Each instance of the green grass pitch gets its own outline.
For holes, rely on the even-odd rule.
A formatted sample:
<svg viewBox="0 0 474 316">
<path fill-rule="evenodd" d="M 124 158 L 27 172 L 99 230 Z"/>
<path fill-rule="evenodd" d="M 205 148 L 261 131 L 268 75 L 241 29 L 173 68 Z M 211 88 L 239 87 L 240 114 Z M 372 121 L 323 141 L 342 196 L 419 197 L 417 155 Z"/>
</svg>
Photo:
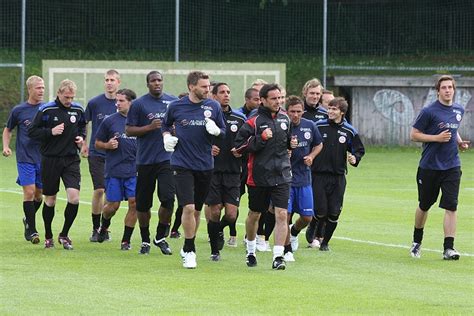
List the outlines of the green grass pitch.
<svg viewBox="0 0 474 316">
<path fill-rule="evenodd" d="M 305 247 L 304 233 L 300 235 L 300 248 L 295 254 L 296 262 L 288 264 L 286 271 L 271 271 L 271 253 L 258 253 L 258 267 L 250 269 L 245 266 L 245 252 L 242 242 L 248 200 L 244 197 L 238 222 L 239 248 L 223 248 L 221 262 L 211 262 L 203 220 L 197 238 L 198 268 L 192 271 L 182 268 L 179 253 L 183 240 L 169 240 L 174 252 L 173 256 L 164 256 L 154 247 L 149 256 L 138 256 L 139 230 L 134 231 L 131 252 L 119 251 L 125 209 L 121 209 L 111 222 L 112 241 L 101 244 L 88 242 L 91 229 L 90 203 L 92 188 L 86 160 L 82 161 L 83 184 L 79 214 L 70 232 L 75 247 L 74 251 L 65 251 L 56 242 L 56 248 L 47 250 L 41 245 L 33 245 L 23 240 L 21 188 L 15 184 L 16 167 L 14 158 L 0 158 L 0 315 L 133 314 L 338 314 L 472 314 L 474 310 L 474 150 L 461 154 L 463 166 L 456 247 L 462 254 L 460 261 L 447 262 L 441 259 L 443 238 L 442 227 L 443 211 L 436 206 L 432 208 L 425 230 L 422 258 L 418 260 L 409 257 L 408 250 L 412 236 L 414 212 L 417 202 L 415 174 L 420 154 L 418 149 L 381 149 L 369 148 L 359 168 L 350 168 L 343 212 L 328 254 Z M 52 228 L 56 237 L 62 226 L 65 194 L 62 187 Z M 44 232 L 41 215 L 37 213 L 37 221 L 42 240 Z M 156 226 L 157 216 L 155 211 L 152 219 L 151 232 Z"/>
</svg>

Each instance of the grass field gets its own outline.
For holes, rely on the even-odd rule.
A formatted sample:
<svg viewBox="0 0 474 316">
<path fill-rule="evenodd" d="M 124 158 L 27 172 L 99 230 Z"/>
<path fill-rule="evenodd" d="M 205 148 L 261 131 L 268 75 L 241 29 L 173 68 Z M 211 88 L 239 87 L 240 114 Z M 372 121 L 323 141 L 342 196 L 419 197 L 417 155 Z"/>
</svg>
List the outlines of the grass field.
<svg viewBox="0 0 474 316">
<path fill-rule="evenodd" d="M 300 249 L 295 253 L 296 263 L 289 263 L 285 271 L 271 271 L 271 253 L 258 253 L 258 267 L 250 269 L 244 263 L 244 248 L 241 242 L 238 248 L 223 248 L 221 262 L 210 262 L 209 249 L 203 223 L 197 237 L 198 267 L 194 270 L 187 270 L 181 267 L 179 252 L 183 240 L 170 240 L 173 256 L 164 256 L 154 247 L 149 256 L 138 256 L 139 234 L 138 229 L 134 232 L 131 252 L 119 251 L 124 209 L 113 219 L 111 228 L 113 240 L 102 245 L 88 242 L 91 227 L 90 212 L 91 182 L 87 171 L 87 162 L 83 160 L 82 167 L 84 177 L 79 214 L 70 233 L 76 249 L 67 252 L 57 245 L 55 249 L 46 250 L 41 245 L 32 245 L 23 239 L 21 190 L 15 183 L 16 171 L 14 158 L 0 159 L 0 315 L 55 314 L 337 314 L 473 314 L 474 307 L 474 151 L 462 153 L 463 173 L 461 188 L 456 247 L 463 254 L 459 261 L 448 262 L 441 259 L 443 238 L 442 227 L 443 212 L 435 206 L 431 211 L 425 231 L 422 259 L 416 260 L 407 255 L 411 239 L 416 198 L 415 173 L 420 154 L 418 149 L 369 149 L 360 166 L 349 171 L 344 210 L 329 253 L 322 253 L 314 249 L 305 248 L 304 234 L 300 235 Z M 58 204 L 53 230 L 56 236 L 62 226 L 64 203 L 62 199 Z M 242 240 L 247 202 L 244 197 L 238 229 L 239 240 Z M 37 215 L 41 236 L 43 232 L 41 215 Z M 156 212 L 152 220 L 152 226 L 156 225 Z"/>
</svg>

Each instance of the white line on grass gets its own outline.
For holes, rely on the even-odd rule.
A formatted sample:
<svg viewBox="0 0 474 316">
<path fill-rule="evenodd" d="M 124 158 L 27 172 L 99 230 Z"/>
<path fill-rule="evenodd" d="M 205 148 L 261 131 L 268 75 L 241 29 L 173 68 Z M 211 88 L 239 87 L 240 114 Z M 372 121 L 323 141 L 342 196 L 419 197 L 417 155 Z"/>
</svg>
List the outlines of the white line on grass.
<svg viewBox="0 0 474 316">
<path fill-rule="evenodd" d="M 359 243 L 367 244 L 371 245 L 387 247 L 407 249 L 410 249 L 410 246 L 404 245 L 384 243 L 372 241 L 362 240 L 345 237 L 339 237 L 335 236 L 332 238 L 336 239 Z M 22 192 L 13 190 L 4 189 L 0 189 L 0 192 L 16 194 L 23 194 Z M 440 250 L 423 248 L 422 250 L 429 252 L 442 253 L 442 251 Z M 462 256 L 474 257 L 474 254 L 465 253 L 461 253 Z M 91 202 L 80 201 L 81 204 L 91 205 Z M 58 200 L 66 201 L 67 199 L 57 197 Z M 244 223 L 236 223 L 240 226 L 244 226 Z M 127 209 L 127 207 L 122 206 L 121 209 Z M 152 213 L 157 213 L 156 211 L 152 211 Z M 201 220 L 205 220 L 205 218 L 201 218 Z"/>
</svg>

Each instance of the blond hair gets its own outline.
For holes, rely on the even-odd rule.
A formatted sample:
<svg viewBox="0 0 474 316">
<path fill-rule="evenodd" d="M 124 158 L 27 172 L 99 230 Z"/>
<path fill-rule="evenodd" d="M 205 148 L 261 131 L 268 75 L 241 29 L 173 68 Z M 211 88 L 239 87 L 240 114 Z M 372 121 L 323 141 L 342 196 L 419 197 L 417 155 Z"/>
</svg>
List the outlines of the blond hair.
<svg viewBox="0 0 474 316">
<path fill-rule="evenodd" d="M 75 83 L 71 80 L 69 79 L 65 79 L 61 81 L 60 84 L 58 88 L 58 93 L 64 93 L 65 91 L 74 92 L 74 94 L 77 90 L 77 87 Z"/>
<path fill-rule="evenodd" d="M 305 95 L 310 88 L 313 88 L 321 86 L 322 88 L 321 82 L 316 78 L 314 78 L 306 82 L 302 89 L 302 94 Z"/>
<path fill-rule="evenodd" d="M 44 82 L 44 80 L 40 77 L 35 75 L 31 75 L 33 76 L 28 77 L 26 81 L 26 85 L 28 89 L 31 89 L 36 83 L 40 82 Z"/>
</svg>

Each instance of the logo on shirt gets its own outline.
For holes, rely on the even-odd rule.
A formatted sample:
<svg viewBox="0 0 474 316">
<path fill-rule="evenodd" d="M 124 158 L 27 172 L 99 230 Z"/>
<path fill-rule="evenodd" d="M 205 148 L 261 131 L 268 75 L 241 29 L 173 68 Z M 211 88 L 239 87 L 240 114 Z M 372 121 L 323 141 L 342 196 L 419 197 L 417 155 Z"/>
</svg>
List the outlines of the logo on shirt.
<svg viewBox="0 0 474 316">
<path fill-rule="evenodd" d="M 25 120 L 24 122 L 23 120 L 23 124 L 27 127 L 31 124 L 31 121 L 29 120 Z"/>
<path fill-rule="evenodd" d="M 283 121 L 280 125 L 281 129 L 283 130 L 287 130 L 287 128 L 288 128 L 286 123 L 284 122 Z"/>
<path fill-rule="evenodd" d="M 58 117 L 55 116 L 53 119 L 53 121 L 58 121 L 59 120 Z"/>
<path fill-rule="evenodd" d="M 304 134 L 304 138 L 308 140 L 311 138 L 311 133 L 309 132 L 305 132 Z"/>
<path fill-rule="evenodd" d="M 164 111 L 163 113 L 149 113 L 145 116 L 150 120 L 163 118 L 165 115 Z"/>
<path fill-rule="evenodd" d="M 212 113 L 210 110 L 205 110 L 204 113 L 204 117 L 208 118 L 211 117 Z"/>
<path fill-rule="evenodd" d="M 345 143 L 346 141 L 346 137 L 344 136 L 340 136 L 339 139 L 338 139 L 341 144 Z"/>
<path fill-rule="evenodd" d="M 232 125 L 231 124 L 230 129 L 232 132 L 237 132 L 238 128 L 237 125 Z"/>
<path fill-rule="evenodd" d="M 460 122 L 462 118 L 461 114 L 456 114 L 456 119 L 459 123 Z"/>
<path fill-rule="evenodd" d="M 75 123 L 76 121 L 76 117 L 74 116 L 70 116 L 70 121 L 71 123 Z"/>
</svg>

